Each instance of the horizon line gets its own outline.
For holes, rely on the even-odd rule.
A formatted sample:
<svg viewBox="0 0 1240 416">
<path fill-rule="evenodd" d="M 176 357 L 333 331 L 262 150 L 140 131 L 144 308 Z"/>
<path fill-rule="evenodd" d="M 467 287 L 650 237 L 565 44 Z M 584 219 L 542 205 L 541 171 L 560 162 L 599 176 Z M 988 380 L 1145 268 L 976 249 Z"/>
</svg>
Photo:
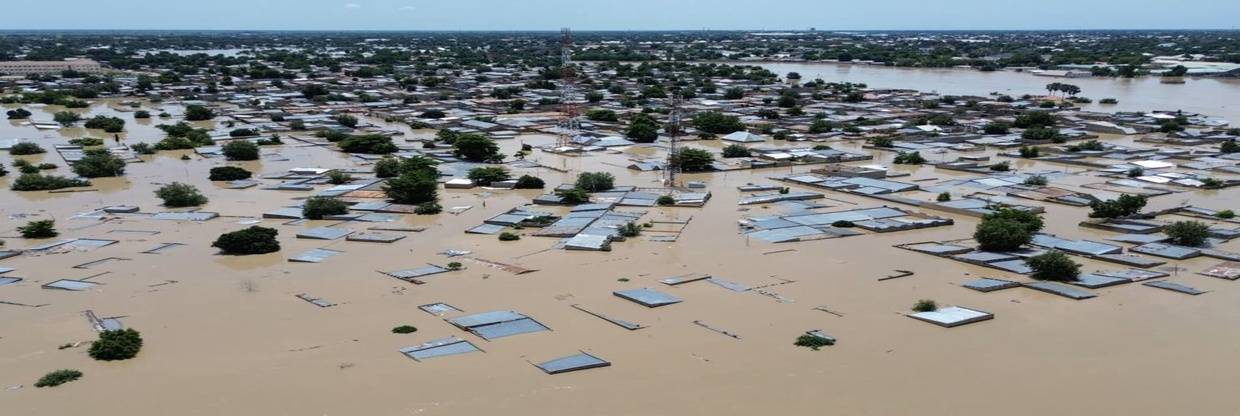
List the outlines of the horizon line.
<svg viewBox="0 0 1240 416">
<path fill-rule="evenodd" d="M 903 32 L 907 33 L 926 32 L 958 32 L 962 33 L 977 32 L 1097 32 L 1119 31 L 1150 32 L 1240 32 L 1240 27 L 1227 28 L 1081 28 L 1011 29 L 838 29 L 772 29 L 768 28 L 758 29 L 733 28 L 725 29 L 704 28 L 690 29 L 685 28 L 669 29 L 572 29 L 575 33 L 623 32 L 743 32 L 837 33 L 844 32 Z M 124 29 L 120 28 L 38 29 L 28 28 L 26 29 L 0 29 L 0 33 L 23 32 L 203 32 L 294 32 L 317 33 L 377 32 L 382 33 L 541 33 L 560 32 L 560 28 L 552 29 L 218 29 Z"/>
</svg>

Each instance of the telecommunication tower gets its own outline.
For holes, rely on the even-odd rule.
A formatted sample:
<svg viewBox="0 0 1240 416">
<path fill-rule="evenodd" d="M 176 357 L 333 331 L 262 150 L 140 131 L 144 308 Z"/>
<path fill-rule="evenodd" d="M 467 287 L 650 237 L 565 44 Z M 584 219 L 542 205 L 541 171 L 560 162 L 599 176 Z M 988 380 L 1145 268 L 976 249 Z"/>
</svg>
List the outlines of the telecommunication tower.
<svg viewBox="0 0 1240 416">
<path fill-rule="evenodd" d="M 572 42 L 571 29 L 564 27 L 561 31 L 561 68 L 562 72 L 560 94 L 560 103 L 562 118 L 559 135 L 557 141 L 557 148 L 573 146 L 572 140 L 578 135 L 580 129 L 579 110 L 573 98 L 575 91 L 576 72 L 572 65 L 571 52 Z"/>
<path fill-rule="evenodd" d="M 664 168 L 664 186 L 671 187 L 677 187 L 677 176 L 680 172 L 680 168 L 679 163 L 676 159 L 679 151 L 678 144 L 678 140 L 681 130 L 681 110 L 680 108 L 681 96 L 678 89 L 670 98 L 669 120 L 665 130 L 669 135 L 668 158 Z"/>
</svg>

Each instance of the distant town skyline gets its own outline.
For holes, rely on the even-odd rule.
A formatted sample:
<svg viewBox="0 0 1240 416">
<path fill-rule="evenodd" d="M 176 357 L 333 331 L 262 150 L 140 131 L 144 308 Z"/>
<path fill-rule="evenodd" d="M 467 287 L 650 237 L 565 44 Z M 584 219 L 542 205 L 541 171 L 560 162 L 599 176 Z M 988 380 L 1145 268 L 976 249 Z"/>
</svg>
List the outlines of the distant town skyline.
<svg viewBox="0 0 1240 416">
<path fill-rule="evenodd" d="M 1240 27 L 1234 17 L 1240 15 L 1240 1 L 1200 0 L 1169 2 L 1102 0 L 1046 0 L 1035 2 L 992 0 L 880 0 L 860 2 L 836 0 L 790 0 L 768 3 L 732 0 L 629 0 L 623 1 L 569 0 L 529 0 L 525 1 L 469 0 L 438 1 L 424 0 L 222 0 L 188 5 L 130 0 L 61 0 L 55 1 L 7 0 L 0 21 L 0 30 L 68 30 L 101 29 L 162 30 L 552 30 L 565 27 L 583 30 L 801 30 L 813 28 L 823 31 L 850 30 L 1062 30 L 1085 29 L 1234 29 Z"/>
</svg>

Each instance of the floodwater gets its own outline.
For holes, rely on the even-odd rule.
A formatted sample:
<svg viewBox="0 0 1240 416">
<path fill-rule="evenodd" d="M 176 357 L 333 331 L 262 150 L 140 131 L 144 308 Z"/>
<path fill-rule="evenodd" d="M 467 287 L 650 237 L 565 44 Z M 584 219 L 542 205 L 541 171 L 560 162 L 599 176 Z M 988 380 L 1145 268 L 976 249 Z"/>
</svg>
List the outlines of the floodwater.
<svg viewBox="0 0 1240 416">
<path fill-rule="evenodd" d="M 748 414 L 829 412 L 850 415 L 949 414 L 955 415 L 1234 414 L 1240 403 L 1231 390 L 1240 380 L 1240 331 L 1234 325 L 1240 293 L 1236 283 L 1192 274 L 1218 262 L 1204 258 L 1170 263 L 1182 268 L 1171 280 L 1212 292 L 1197 298 L 1131 284 L 1097 290 L 1098 299 L 1074 301 L 1021 288 L 985 294 L 958 287 L 966 279 L 984 276 L 1021 279 L 1013 275 L 891 247 L 900 243 L 969 238 L 977 219 L 928 211 L 958 221 L 950 227 L 778 245 L 746 240 L 736 229 L 740 217 L 778 212 L 774 206 L 737 207 L 739 184 L 770 183 L 769 175 L 809 171 L 809 167 L 687 175 L 683 179 L 708 181 L 713 197 L 704 208 L 650 208 L 643 220 L 691 220 L 677 242 L 659 243 L 640 238 L 614 244 L 612 253 L 552 251 L 553 239 L 529 236 L 511 243 L 462 231 L 528 200 L 539 191 L 442 190 L 444 208 L 473 206 L 460 215 L 406 216 L 395 225 L 427 228 L 393 244 L 295 239 L 297 230 L 334 222 L 286 225 L 284 220 L 263 220 L 261 225 L 278 228 L 283 251 L 262 256 L 224 257 L 209 246 L 217 234 L 246 227 L 242 221 L 296 202 L 308 193 L 225 189 L 206 181 L 208 168 L 231 163 L 163 151 L 127 168 L 127 177 L 96 181 L 99 192 L 18 194 L 6 189 L 14 174 L 0 181 L 0 233 L 9 248 L 40 244 L 14 237 L 14 228 L 33 218 L 55 218 L 64 236 L 120 239 L 119 243 L 92 251 L 17 257 L 0 261 L 26 282 L 0 287 L 0 300 L 42 307 L 0 306 L 0 413 L 17 415 L 114 414 L 139 415 L 343 415 Z M 152 190 L 172 180 L 194 184 L 212 200 L 203 209 L 224 217 L 196 224 L 119 217 L 105 221 L 69 219 L 76 213 L 107 205 L 132 204 L 147 212 L 163 211 Z M 484 341 L 416 308 L 443 301 L 470 313 L 512 309 L 539 320 L 553 331 Z M 618 151 L 573 158 L 535 152 L 530 159 L 568 171 L 528 169 L 553 187 L 586 170 L 612 172 L 620 185 L 657 186 L 658 174 L 625 170 L 630 155 Z M 59 350 L 58 346 L 94 339 L 82 311 L 117 317 L 142 332 L 146 343 L 137 359 L 97 363 L 86 355 L 87 344 Z M 257 172 L 278 173 L 294 167 L 359 168 L 343 154 L 286 140 L 286 146 L 264 149 L 264 160 L 242 165 Z M 997 316 L 992 320 L 947 330 L 902 316 L 918 298 L 985 310 Z M 469 339 L 487 352 L 414 362 L 396 350 L 451 335 Z M 1045 204 L 1049 233 L 1101 241 L 1108 234 L 1075 226 L 1086 217 L 1086 209 Z M 612 367 L 551 376 L 530 365 L 581 351 L 612 361 Z M 1236 192 L 1202 191 L 1155 198 L 1151 208 L 1175 206 L 1186 200 L 1210 208 L 1240 207 Z M 664 288 L 657 279 L 692 272 L 707 273 L 778 294 L 736 293 L 702 282 Z M 466 270 L 432 277 L 425 285 L 407 284 L 377 272 L 462 261 Z M 612 291 L 649 286 L 685 299 L 682 303 L 650 310 L 611 295 Z M 83 379 L 48 390 L 31 386 L 42 373 L 71 367 L 85 372 Z M 928 183 L 971 175 L 928 167 L 895 166 L 911 176 L 897 180 Z M 792 346 L 797 335 L 818 328 L 841 339 L 818 352 Z M 85 293 L 39 289 L 39 285 L 61 278 L 89 278 L 103 284 Z M 539 270 L 518 276 L 474 261 L 436 254 L 446 249 L 469 250 L 472 257 Z M 827 191 L 829 211 L 883 205 L 873 199 Z M 321 264 L 288 263 L 285 259 L 313 247 L 344 251 Z M 650 327 L 630 332 L 569 307 L 574 305 Z M 533 135 L 500 142 L 504 153 L 553 142 L 554 137 Z M 68 137 L 8 125 L 2 133 L 60 143 Z M 1015 168 L 1082 172 L 1081 168 L 1021 160 Z M 320 309 L 294 296 L 303 293 L 339 304 Z M 1086 173 L 1065 181 L 1068 188 L 1104 180 Z M 162 242 L 186 244 L 162 254 L 140 254 Z M 741 336 L 737 340 L 697 326 L 695 319 Z M 897 268 L 916 271 L 914 276 L 879 282 Z M 389 329 L 407 323 L 420 329 L 411 335 L 394 335 Z M 1086 271 L 1119 267 L 1078 258 Z M 83 269 L 72 266 L 110 257 L 121 259 Z M 891 162 L 891 152 L 881 152 L 871 164 Z M 345 223 L 338 226 L 360 231 L 373 224 Z M 37 157 L 63 165 L 54 152 Z M 858 149 L 857 143 L 831 143 L 837 148 Z M 717 148 L 720 143 L 700 142 L 688 145 Z M 1235 240 L 1220 248 L 1240 251 Z M 813 310 L 820 305 L 843 316 Z"/>
<path fill-rule="evenodd" d="M 985 96 L 994 92 L 1018 97 L 1024 94 L 1046 95 L 1045 85 L 1055 82 L 1074 84 L 1082 88 L 1081 96 L 1091 98 L 1095 102 L 1081 106 L 1085 110 L 1106 112 L 1127 111 L 1180 110 L 1217 116 L 1240 124 L 1240 78 L 1189 77 L 1184 84 L 1161 84 L 1159 77 L 1117 78 L 1059 78 L 1036 76 L 1030 73 L 1010 71 L 983 72 L 969 69 L 933 69 L 888 67 L 871 65 L 824 63 L 762 63 L 758 65 L 784 77 L 789 72 L 799 72 L 805 81 L 820 78 L 829 82 L 843 82 L 864 83 L 871 88 L 898 88 L 937 92 L 941 94 Z M 1101 98 L 1116 98 L 1119 104 L 1107 105 L 1097 103 Z"/>
</svg>

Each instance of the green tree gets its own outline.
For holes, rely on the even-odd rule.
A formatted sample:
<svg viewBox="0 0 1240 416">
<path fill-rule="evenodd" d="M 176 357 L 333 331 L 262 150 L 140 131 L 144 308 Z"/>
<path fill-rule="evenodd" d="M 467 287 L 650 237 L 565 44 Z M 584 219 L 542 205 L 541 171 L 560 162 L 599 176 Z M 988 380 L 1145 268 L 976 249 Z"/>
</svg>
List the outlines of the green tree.
<svg viewBox="0 0 1240 416">
<path fill-rule="evenodd" d="M 610 122 L 615 122 L 619 120 L 618 116 L 614 111 L 605 109 L 593 109 L 586 112 L 586 118 L 593 121 Z"/>
<path fill-rule="evenodd" d="M 23 108 L 18 108 L 16 109 L 7 111 L 6 113 L 7 119 L 14 120 L 18 120 L 27 119 L 33 114 L 27 110 Z"/>
<path fill-rule="evenodd" d="M 604 172 L 584 172 L 579 174 L 575 183 L 576 188 L 589 192 L 600 192 L 609 190 L 614 188 L 614 175 Z"/>
<path fill-rule="evenodd" d="M 1137 214 L 1147 204 L 1147 197 L 1140 195 L 1121 194 L 1116 200 L 1096 201 L 1091 204 L 1092 212 L 1088 215 L 1092 218 L 1106 218 L 1108 219 L 1131 216 Z"/>
<path fill-rule="evenodd" d="M 1230 139 L 1223 142 L 1220 146 L 1220 152 L 1226 154 L 1240 153 L 1240 143 L 1237 143 L 1236 139 Z"/>
<path fill-rule="evenodd" d="M 518 189 L 543 189 L 545 185 L 544 181 L 540 178 L 528 175 L 523 175 L 518 178 L 515 188 Z"/>
<path fill-rule="evenodd" d="M 734 158 L 749 157 L 751 154 L 748 148 L 742 145 L 738 144 L 730 144 L 732 145 L 725 146 L 722 150 L 722 156 L 725 158 Z"/>
<path fill-rule="evenodd" d="M 84 122 L 84 127 L 88 129 L 101 129 L 108 133 L 117 133 L 123 131 L 125 121 L 119 118 L 100 115 L 98 115 Z"/>
<path fill-rule="evenodd" d="M 247 140 L 236 140 L 223 145 L 221 151 L 228 160 L 239 161 L 246 161 L 259 160 L 260 152 L 259 146 L 254 143 Z"/>
<path fill-rule="evenodd" d="M 375 162 L 374 171 L 377 178 L 386 178 L 395 177 L 400 174 L 401 166 L 401 161 L 394 157 L 385 157 Z"/>
<path fill-rule="evenodd" d="M 278 229 L 256 226 L 252 226 L 248 228 L 220 235 L 211 247 L 219 248 L 223 254 L 232 255 L 247 255 L 273 253 L 280 250 L 280 245 L 277 239 Z"/>
<path fill-rule="evenodd" d="M 693 148 L 681 148 L 670 157 L 670 164 L 675 167 L 679 167 L 682 171 L 689 172 L 697 172 L 710 170 L 714 161 L 713 155 L 709 152 L 705 150 Z"/>
<path fill-rule="evenodd" d="M 51 238 L 60 234 L 54 229 L 54 220 L 37 220 L 28 222 L 25 226 L 21 226 L 16 229 L 21 234 L 23 238 L 34 239 Z"/>
<path fill-rule="evenodd" d="M 568 205 L 576 205 L 589 202 L 589 195 L 587 191 L 580 188 L 572 188 L 568 189 L 563 189 L 555 191 L 555 194 L 561 198 L 561 203 Z"/>
<path fill-rule="evenodd" d="M 1008 220 L 1017 222 L 1023 225 L 1029 233 L 1036 233 L 1042 230 L 1044 226 L 1044 222 L 1040 215 L 1029 211 L 1010 208 L 1000 208 L 991 213 L 984 216 L 983 220 L 991 219 L 992 220 Z"/>
<path fill-rule="evenodd" d="M 893 163 L 895 164 L 899 164 L 920 165 L 926 162 L 925 158 L 921 156 L 919 152 L 914 151 L 912 152 L 901 152 L 894 158 Z"/>
<path fill-rule="evenodd" d="M 1193 247 L 1205 246 L 1211 234 L 1209 225 L 1198 221 L 1178 221 L 1165 227 L 1163 231 L 1170 239 L 1169 241 L 1174 244 Z"/>
<path fill-rule="evenodd" d="M 829 120 L 823 119 L 815 119 L 811 124 L 809 128 L 809 132 L 815 134 L 827 133 L 834 129 L 835 126 Z"/>
<path fill-rule="evenodd" d="M 62 111 L 54 113 L 53 118 L 54 121 L 66 127 L 70 126 L 81 120 L 81 116 L 76 113 L 68 111 Z"/>
<path fill-rule="evenodd" d="M 388 154 L 393 153 L 399 150 L 392 142 L 391 138 L 387 136 L 379 134 L 362 135 L 350 136 L 336 143 L 341 150 L 347 153 L 370 154 Z"/>
<path fill-rule="evenodd" d="M 488 137 L 480 134 L 469 133 L 461 135 L 457 138 L 454 144 L 454 152 L 456 156 L 468 161 L 476 162 L 502 161 L 503 155 L 499 153 L 499 148 L 497 144 Z"/>
<path fill-rule="evenodd" d="M 1069 256 L 1058 250 L 1050 250 L 1045 253 L 1031 257 L 1026 260 L 1026 264 L 1033 270 L 1031 277 L 1038 280 L 1065 281 L 1075 281 L 1079 277 L 1080 271 L 1080 265 L 1074 262 Z"/>
<path fill-rule="evenodd" d="M 94 149 L 92 150 L 86 150 L 83 157 L 73 164 L 72 170 L 78 175 L 87 178 L 123 176 L 126 164 L 123 160 L 104 149 Z"/>
<path fill-rule="evenodd" d="M 334 117 L 335 121 L 344 126 L 351 128 L 355 128 L 359 122 L 358 118 L 348 114 L 340 114 Z"/>
<path fill-rule="evenodd" d="M 497 166 L 485 166 L 471 169 L 466 176 L 476 184 L 483 186 L 488 186 L 494 183 L 509 180 L 511 176 L 505 168 Z"/>
<path fill-rule="evenodd" d="M 163 201 L 165 207 L 173 208 L 179 207 L 199 206 L 208 203 L 208 198 L 200 193 L 198 189 L 191 185 L 178 182 L 173 182 L 162 187 L 155 191 L 155 195 Z"/>
<path fill-rule="evenodd" d="M 692 125 L 699 130 L 713 134 L 727 134 L 744 130 L 744 126 L 737 117 L 725 115 L 717 112 L 703 112 L 695 115 L 692 119 Z"/>
<path fill-rule="evenodd" d="M 214 111 L 206 107 L 199 105 L 188 105 L 185 110 L 185 119 L 191 121 L 199 121 L 210 120 L 216 117 Z"/>
<path fill-rule="evenodd" d="M 1003 135 L 1008 134 L 1011 126 L 1010 124 L 1003 122 L 992 122 L 987 124 L 983 128 L 983 133 L 990 135 Z"/>
<path fill-rule="evenodd" d="M 415 205 L 427 202 L 433 202 L 437 200 L 438 181 L 436 177 L 425 171 L 416 171 L 414 172 L 406 172 L 397 177 L 388 179 L 383 189 L 389 199 L 396 203 L 403 204 Z"/>
<path fill-rule="evenodd" d="M 320 220 L 328 216 L 343 215 L 348 213 L 348 204 L 338 199 L 329 197 L 317 196 L 313 196 L 304 201 L 302 212 L 304 218 L 314 220 Z"/>
<path fill-rule="evenodd" d="M 657 121 L 648 115 L 640 114 L 633 119 L 626 132 L 626 136 L 636 142 L 643 143 L 650 143 L 655 141 L 658 136 L 659 125 Z"/>
<path fill-rule="evenodd" d="M 211 168 L 210 170 L 208 179 L 212 181 L 229 181 L 249 179 L 252 175 L 252 173 L 245 169 L 233 166 L 222 166 Z"/>
<path fill-rule="evenodd" d="M 40 388 L 57 386 L 62 384 L 80 379 L 83 374 L 81 371 L 68 369 L 63 369 L 48 373 L 35 382 L 34 386 Z"/>
<path fill-rule="evenodd" d="M 11 184 L 10 189 L 14 191 L 39 191 L 54 190 L 72 187 L 85 187 L 91 185 L 89 181 L 73 178 L 68 178 L 52 175 L 43 175 L 35 173 L 27 173 L 20 176 Z"/>
<path fill-rule="evenodd" d="M 104 331 L 99 334 L 99 339 L 92 343 L 88 353 L 93 359 L 104 361 L 126 360 L 135 357 L 143 347 L 143 340 L 139 332 L 131 328 Z"/>
<path fill-rule="evenodd" d="M 9 152 L 12 155 L 29 155 L 45 153 L 47 151 L 35 142 L 18 142 L 10 147 Z"/>
<path fill-rule="evenodd" d="M 1028 129 L 1026 128 L 1039 127 L 1049 127 L 1055 125 L 1055 120 L 1053 115 L 1044 111 L 1027 111 L 1017 116 L 1013 125 L 1014 127 Z"/>
</svg>

